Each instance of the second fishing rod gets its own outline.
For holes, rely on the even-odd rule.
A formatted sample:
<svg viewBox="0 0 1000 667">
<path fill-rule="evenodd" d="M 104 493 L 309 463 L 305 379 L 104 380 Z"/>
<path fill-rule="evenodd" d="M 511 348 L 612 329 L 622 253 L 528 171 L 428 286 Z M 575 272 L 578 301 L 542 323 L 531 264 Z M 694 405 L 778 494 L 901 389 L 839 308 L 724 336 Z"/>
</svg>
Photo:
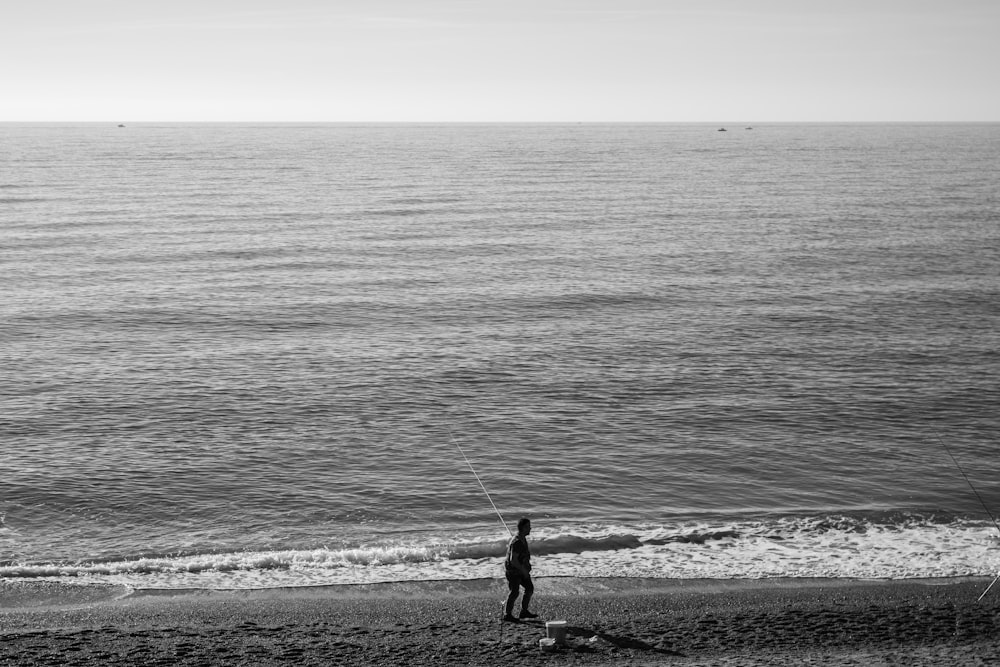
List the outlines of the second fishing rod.
<svg viewBox="0 0 1000 667">
<path fill-rule="evenodd" d="M 934 429 L 935 435 L 970 488 L 997 529 L 1000 533 L 1000 526 L 984 500 L 975 487 L 952 452 L 943 439 L 938 431 Z M 999 573 L 979 597 L 976 602 L 981 601 L 1000 578 Z"/>
</svg>

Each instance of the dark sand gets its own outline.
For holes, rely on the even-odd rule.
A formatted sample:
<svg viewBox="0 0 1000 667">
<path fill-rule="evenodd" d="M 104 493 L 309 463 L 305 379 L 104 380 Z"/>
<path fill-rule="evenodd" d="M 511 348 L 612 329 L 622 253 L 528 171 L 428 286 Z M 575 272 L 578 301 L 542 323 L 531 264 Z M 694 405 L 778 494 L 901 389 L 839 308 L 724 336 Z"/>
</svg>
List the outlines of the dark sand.
<svg viewBox="0 0 1000 667">
<path fill-rule="evenodd" d="M 899 582 L 826 580 L 698 581 L 550 578 L 536 581 L 538 622 L 501 624 L 502 581 L 438 582 L 231 592 L 136 592 L 0 581 L 0 665 L 528 665 L 599 664 L 662 665 L 1000 665 L 1000 584 L 978 603 L 990 579 L 947 579 Z M 542 652 L 538 642 L 546 634 L 544 619 L 567 622 L 567 644 L 553 653 Z"/>
</svg>

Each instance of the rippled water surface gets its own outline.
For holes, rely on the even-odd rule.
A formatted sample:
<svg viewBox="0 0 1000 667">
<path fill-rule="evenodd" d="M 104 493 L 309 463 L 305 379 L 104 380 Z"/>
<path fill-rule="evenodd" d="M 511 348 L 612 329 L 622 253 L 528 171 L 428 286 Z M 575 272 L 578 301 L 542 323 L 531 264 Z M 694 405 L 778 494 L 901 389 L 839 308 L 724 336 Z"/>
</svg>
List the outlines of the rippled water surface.
<svg viewBox="0 0 1000 667">
<path fill-rule="evenodd" d="M 293 583 L 488 576 L 506 533 L 458 448 L 463 449 L 505 518 L 535 517 L 537 548 L 554 575 L 632 571 L 638 576 L 775 576 L 782 574 L 892 576 L 991 572 L 996 530 L 984 508 L 1000 512 L 997 407 L 1000 403 L 1000 125 L 781 125 L 721 133 L 702 125 L 0 126 L 0 435 L 4 457 L 0 497 L 0 576 L 127 576 L 168 586 L 180 575 L 276 586 L 259 573 L 291 570 Z M 835 552 L 848 539 L 851 558 Z"/>
</svg>

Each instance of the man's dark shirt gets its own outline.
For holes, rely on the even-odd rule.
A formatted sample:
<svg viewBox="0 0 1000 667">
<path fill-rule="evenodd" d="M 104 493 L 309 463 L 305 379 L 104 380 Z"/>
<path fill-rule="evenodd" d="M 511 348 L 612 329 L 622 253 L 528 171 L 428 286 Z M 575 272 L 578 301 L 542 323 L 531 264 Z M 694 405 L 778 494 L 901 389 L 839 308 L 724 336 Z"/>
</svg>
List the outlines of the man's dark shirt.
<svg viewBox="0 0 1000 667">
<path fill-rule="evenodd" d="M 527 541 L 525 537 L 521 535 L 517 535 L 512 538 L 508 546 L 505 564 L 506 573 L 520 576 L 521 572 L 510 564 L 514 562 L 521 564 L 525 570 L 530 572 L 531 567 L 530 562 L 530 553 Z"/>
</svg>

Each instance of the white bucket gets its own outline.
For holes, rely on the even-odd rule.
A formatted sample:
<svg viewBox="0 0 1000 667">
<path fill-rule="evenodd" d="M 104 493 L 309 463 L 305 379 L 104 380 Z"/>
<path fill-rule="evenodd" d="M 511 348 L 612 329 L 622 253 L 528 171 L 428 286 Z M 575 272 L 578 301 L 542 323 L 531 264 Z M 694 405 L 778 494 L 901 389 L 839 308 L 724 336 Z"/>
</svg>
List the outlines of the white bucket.
<svg viewBox="0 0 1000 667">
<path fill-rule="evenodd" d="M 566 621 L 548 621 L 546 624 L 546 630 L 547 638 L 553 639 L 555 644 L 563 645 L 566 641 Z"/>
</svg>

